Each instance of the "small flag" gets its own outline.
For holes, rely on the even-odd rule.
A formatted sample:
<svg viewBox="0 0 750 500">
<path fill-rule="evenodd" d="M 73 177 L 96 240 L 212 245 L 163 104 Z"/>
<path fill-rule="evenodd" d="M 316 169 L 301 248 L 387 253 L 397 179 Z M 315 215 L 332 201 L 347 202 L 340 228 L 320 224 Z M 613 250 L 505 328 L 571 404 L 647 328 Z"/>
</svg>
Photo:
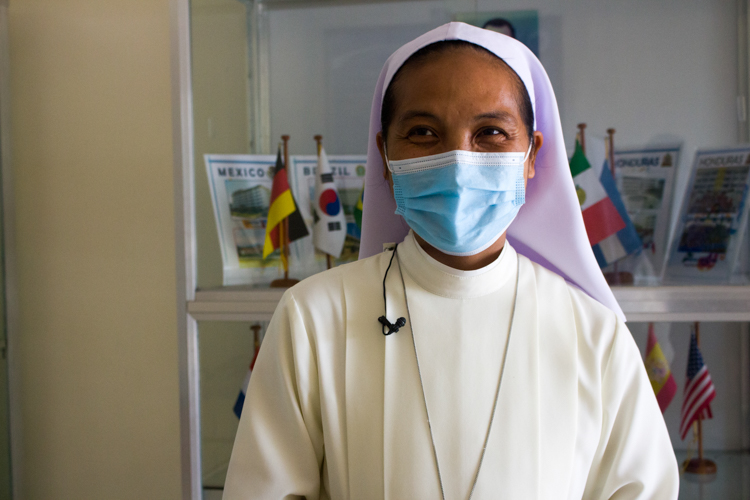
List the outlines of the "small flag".
<svg viewBox="0 0 750 500">
<path fill-rule="evenodd" d="M 640 249 L 641 242 L 626 212 L 606 162 L 600 175 L 592 168 L 583 151 L 580 143 L 576 140 L 575 151 L 569 163 L 582 211 L 584 222 L 589 240 L 600 267 L 604 267 Z"/>
<path fill-rule="evenodd" d="M 636 230 L 634 225 L 628 214 L 611 172 L 609 161 L 605 160 L 600 177 L 600 181 L 606 192 L 625 224 L 625 227 L 621 229 L 614 235 L 612 235 L 600 242 L 592 248 L 601 268 L 603 268 L 627 256 L 639 251 L 642 247 L 642 241 Z"/>
<path fill-rule="evenodd" d="M 249 384 L 250 379 L 256 360 L 258 356 L 260 345 L 256 337 L 255 349 L 253 357 L 243 382 L 238 396 L 233 408 L 233 410 L 238 419 L 239 417 L 240 419 L 242 411 Z"/>
<path fill-rule="evenodd" d="M 672 374 L 667 360 L 655 335 L 653 323 L 649 323 L 648 340 L 646 351 L 646 356 L 644 361 L 648 376 L 660 407 L 663 414 L 674 397 L 677 391 L 677 385 Z"/>
<path fill-rule="evenodd" d="M 346 237 L 346 219 L 343 207 L 334 181 L 332 172 L 324 149 L 321 147 L 315 179 L 315 191 L 313 241 L 316 248 L 334 257 L 340 257 Z"/>
<path fill-rule="evenodd" d="M 707 368 L 703 361 L 702 356 L 698 347 L 694 330 L 691 334 L 690 349 L 687 370 L 687 376 L 681 413 L 680 436 L 684 440 L 692 424 L 699 419 L 713 418 L 709 403 L 715 398 L 715 389 Z"/>
<path fill-rule="evenodd" d="M 308 231 L 294 200 L 288 181 L 286 169 L 281 158 L 281 148 L 279 148 L 276 163 L 272 186 L 270 204 L 266 226 L 266 234 L 263 251 L 263 259 L 284 244 L 279 239 L 279 224 L 289 218 L 287 241 L 290 242 L 308 235 Z M 282 259 L 287 258 L 283 254 Z"/>
<path fill-rule="evenodd" d="M 362 226 L 363 202 L 364 190 L 364 186 L 363 186 L 358 199 L 357 203 L 354 208 L 353 213 L 354 218 L 356 224 L 361 232 Z"/>
</svg>

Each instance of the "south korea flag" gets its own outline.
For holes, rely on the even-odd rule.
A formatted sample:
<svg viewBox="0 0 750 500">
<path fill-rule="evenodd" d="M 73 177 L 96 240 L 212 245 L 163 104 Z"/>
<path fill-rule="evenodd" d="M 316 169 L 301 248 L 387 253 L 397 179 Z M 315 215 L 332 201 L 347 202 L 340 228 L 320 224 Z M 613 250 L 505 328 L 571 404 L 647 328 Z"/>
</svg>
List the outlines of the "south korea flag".
<svg viewBox="0 0 750 500">
<path fill-rule="evenodd" d="M 315 199 L 313 215 L 314 220 L 313 233 L 313 243 L 316 248 L 338 259 L 342 251 L 346 235 L 346 220 L 342 204 L 338 194 L 331 169 L 324 149 L 321 150 L 318 160 L 317 171 L 315 177 Z"/>
</svg>

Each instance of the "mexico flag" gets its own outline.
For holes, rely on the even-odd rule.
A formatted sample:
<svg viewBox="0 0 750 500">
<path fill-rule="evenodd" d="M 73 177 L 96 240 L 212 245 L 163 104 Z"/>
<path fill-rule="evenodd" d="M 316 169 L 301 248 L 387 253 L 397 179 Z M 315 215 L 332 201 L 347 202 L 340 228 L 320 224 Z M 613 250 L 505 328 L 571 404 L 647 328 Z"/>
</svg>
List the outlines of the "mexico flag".
<svg viewBox="0 0 750 500">
<path fill-rule="evenodd" d="M 626 212 L 606 163 L 600 173 L 593 169 L 582 150 L 580 143 L 576 141 L 575 151 L 570 161 L 570 167 L 582 211 L 584 222 L 589 240 L 600 267 L 604 267 L 636 251 L 641 248 L 641 242 Z"/>
<path fill-rule="evenodd" d="M 337 258 L 341 255 L 347 232 L 347 225 L 344 210 L 334 181 L 332 172 L 324 149 L 321 148 L 315 178 L 315 201 L 313 209 L 314 224 L 313 229 L 313 242 L 315 247 L 325 253 Z"/>
</svg>

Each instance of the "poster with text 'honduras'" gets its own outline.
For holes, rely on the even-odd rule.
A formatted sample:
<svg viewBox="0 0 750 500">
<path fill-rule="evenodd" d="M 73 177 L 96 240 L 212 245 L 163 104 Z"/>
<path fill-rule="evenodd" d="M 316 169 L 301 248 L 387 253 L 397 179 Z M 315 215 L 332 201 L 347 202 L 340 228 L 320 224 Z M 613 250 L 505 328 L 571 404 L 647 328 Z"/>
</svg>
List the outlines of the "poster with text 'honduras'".
<svg viewBox="0 0 750 500">
<path fill-rule="evenodd" d="M 223 263 L 223 282 L 225 286 L 245 284 L 263 286 L 284 275 L 278 249 L 264 259 L 262 255 L 276 159 L 276 155 L 204 155 Z M 334 177 L 347 218 L 347 235 L 344 250 L 337 264 L 358 259 L 359 241 L 359 228 L 356 223 L 350 224 L 364 184 L 364 168 L 366 156 L 328 156 L 334 171 Z M 314 173 L 318 157 L 310 156 L 292 157 L 287 174 L 293 196 L 311 235 L 312 223 L 310 200 L 314 198 Z M 289 243 L 289 277 L 300 280 L 326 269 L 325 257 L 317 256 L 312 245 L 312 237 L 308 236 Z"/>
<path fill-rule="evenodd" d="M 657 285 L 661 279 L 667 254 L 675 173 L 679 165 L 681 144 L 631 148 L 615 150 L 615 174 L 617 187 L 630 218 L 643 244 L 643 251 L 625 258 L 619 263 L 621 270 L 633 273 L 635 285 Z"/>
<path fill-rule="evenodd" d="M 746 231 L 748 212 L 747 196 L 750 170 L 750 146 L 746 145 L 732 148 L 697 151 L 670 248 L 665 281 L 677 281 L 726 283 L 744 280 L 737 274 L 739 257 Z"/>
</svg>

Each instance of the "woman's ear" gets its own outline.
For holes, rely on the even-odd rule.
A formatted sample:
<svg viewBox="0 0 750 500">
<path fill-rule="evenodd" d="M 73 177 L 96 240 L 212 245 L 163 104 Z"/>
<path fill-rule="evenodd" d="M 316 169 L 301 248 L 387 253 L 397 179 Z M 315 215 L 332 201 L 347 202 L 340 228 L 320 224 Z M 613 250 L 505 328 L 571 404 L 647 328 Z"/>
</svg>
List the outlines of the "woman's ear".
<svg viewBox="0 0 750 500">
<path fill-rule="evenodd" d="M 387 166 L 386 159 L 385 144 L 382 132 L 378 132 L 376 135 L 376 143 L 380 153 L 382 162 L 383 172 L 383 176 L 389 183 L 392 188 L 392 180 L 390 171 Z"/>
<path fill-rule="evenodd" d="M 535 131 L 533 134 L 533 138 L 534 144 L 531 150 L 527 164 L 525 170 L 524 176 L 526 180 L 533 178 L 535 175 L 535 163 L 538 153 L 542 146 L 543 142 L 543 136 L 541 132 Z"/>
</svg>

